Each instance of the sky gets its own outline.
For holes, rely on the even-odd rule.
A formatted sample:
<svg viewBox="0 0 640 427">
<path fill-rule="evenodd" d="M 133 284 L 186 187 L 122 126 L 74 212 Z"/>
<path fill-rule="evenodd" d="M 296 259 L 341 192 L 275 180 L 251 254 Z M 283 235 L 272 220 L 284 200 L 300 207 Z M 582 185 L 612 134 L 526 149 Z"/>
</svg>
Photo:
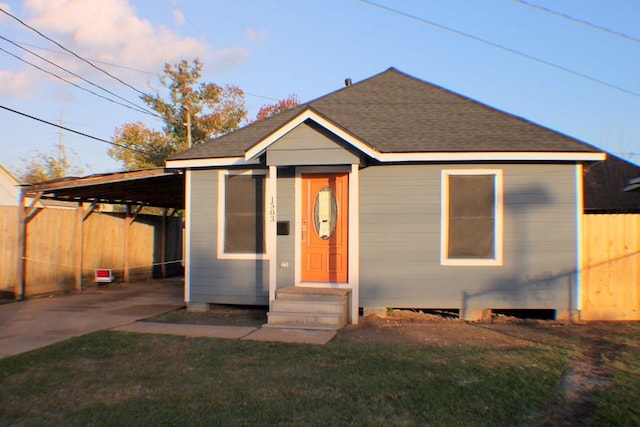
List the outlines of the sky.
<svg viewBox="0 0 640 427">
<path fill-rule="evenodd" d="M 165 64 L 198 58 L 204 63 L 203 81 L 243 88 L 250 119 L 254 117 L 261 106 L 295 94 L 303 103 L 342 88 L 347 77 L 355 83 L 393 67 L 403 72 L 581 140 L 633 162 L 640 163 L 640 1 L 631 0 L 267 0 L 0 0 L 0 8 L 126 84 L 122 83 L 77 58 L 4 13 L 0 13 L 0 106 L 109 141 L 118 126 L 139 121 L 159 131 L 163 123 L 151 116 L 119 104 L 144 106 L 138 91 L 147 93 L 160 89 L 159 77 Z M 51 153 L 60 141 L 71 151 L 71 161 L 86 174 L 120 171 L 123 166 L 108 156 L 109 144 L 59 129 L 11 111 L 0 109 L 0 163 L 12 170 L 23 168 L 28 160 L 39 153 Z M 33 64 L 112 100 L 108 101 L 43 72 Z M 94 83 L 95 87 L 20 48 L 16 44 Z"/>
</svg>

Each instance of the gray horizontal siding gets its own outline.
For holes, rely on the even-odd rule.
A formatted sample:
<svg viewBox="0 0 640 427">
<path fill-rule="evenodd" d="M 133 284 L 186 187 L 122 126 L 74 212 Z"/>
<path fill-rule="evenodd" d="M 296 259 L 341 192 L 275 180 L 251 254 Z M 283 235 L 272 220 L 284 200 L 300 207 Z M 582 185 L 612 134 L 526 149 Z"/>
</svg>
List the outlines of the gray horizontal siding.
<svg viewBox="0 0 640 427">
<path fill-rule="evenodd" d="M 359 164 L 359 158 L 342 149 L 319 149 L 317 150 L 269 150 L 267 153 L 267 164 L 277 166 L 300 165 L 330 165 Z"/>
<path fill-rule="evenodd" d="M 348 164 L 356 164 L 360 162 L 359 157 L 346 149 L 338 142 L 336 137 L 328 134 L 310 125 L 303 123 L 292 130 L 270 146 L 267 151 L 267 164 L 278 166 L 301 165 L 325 165 Z"/>
<path fill-rule="evenodd" d="M 483 169 L 503 169 L 504 191 L 504 265 L 495 267 L 440 266 L 440 227 L 441 169 L 472 169 L 478 166 L 402 165 L 369 167 L 360 171 L 360 305 L 429 308 L 549 308 L 556 309 L 569 308 L 570 293 L 576 261 L 575 246 L 576 239 L 574 166 L 566 164 L 530 165 L 507 164 L 503 165 L 481 165 Z"/>
<path fill-rule="evenodd" d="M 268 262 L 261 260 L 248 260 L 218 259 L 217 252 L 217 198 L 218 170 L 196 170 L 191 173 L 191 204 L 188 208 L 190 219 L 190 237 L 191 241 L 190 256 L 190 284 L 191 288 L 190 301 L 196 303 L 264 304 L 268 304 Z"/>
</svg>

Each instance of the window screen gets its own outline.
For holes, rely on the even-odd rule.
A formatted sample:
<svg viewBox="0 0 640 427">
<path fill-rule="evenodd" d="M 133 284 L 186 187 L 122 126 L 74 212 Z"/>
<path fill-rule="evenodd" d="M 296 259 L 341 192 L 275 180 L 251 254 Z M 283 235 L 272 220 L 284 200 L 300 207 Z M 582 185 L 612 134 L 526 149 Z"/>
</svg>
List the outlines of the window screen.
<svg viewBox="0 0 640 427">
<path fill-rule="evenodd" d="M 449 175 L 449 217 L 448 258 L 479 259 L 495 259 L 495 175 Z"/>
<path fill-rule="evenodd" d="M 265 229 L 264 220 L 265 200 L 265 177 L 261 175 L 226 175 L 225 190 L 225 232 L 224 249 L 225 253 L 265 253 L 264 233 Z"/>
</svg>

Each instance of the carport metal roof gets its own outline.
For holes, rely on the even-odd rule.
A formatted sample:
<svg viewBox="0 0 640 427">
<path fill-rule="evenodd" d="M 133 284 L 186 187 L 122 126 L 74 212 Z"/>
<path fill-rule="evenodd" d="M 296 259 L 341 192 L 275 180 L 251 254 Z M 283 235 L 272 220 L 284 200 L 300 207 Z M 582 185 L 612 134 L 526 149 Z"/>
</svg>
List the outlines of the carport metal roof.
<svg viewBox="0 0 640 427">
<path fill-rule="evenodd" d="M 87 203 L 102 203 L 134 205 L 184 209 L 184 176 L 181 170 L 161 168 L 154 168 L 135 171 L 100 174 L 77 178 L 66 178 L 39 184 L 22 186 L 23 196 L 35 199 L 51 199 L 70 202 Z"/>
</svg>

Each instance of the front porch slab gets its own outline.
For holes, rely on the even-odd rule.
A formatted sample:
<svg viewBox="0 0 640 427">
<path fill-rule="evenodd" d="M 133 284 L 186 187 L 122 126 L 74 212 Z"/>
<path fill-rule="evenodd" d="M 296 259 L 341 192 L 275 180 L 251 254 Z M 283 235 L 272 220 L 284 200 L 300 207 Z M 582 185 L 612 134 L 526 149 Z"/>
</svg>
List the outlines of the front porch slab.
<svg viewBox="0 0 640 427">
<path fill-rule="evenodd" d="M 115 331 L 139 333 L 144 333 L 181 336 L 205 338 L 238 339 L 247 335 L 256 330 L 254 327 L 228 326 L 208 325 L 182 324 L 178 324 L 141 321 L 111 329 Z"/>
<path fill-rule="evenodd" d="M 315 330 L 296 329 L 274 328 L 264 328 L 264 327 L 240 339 L 247 340 L 269 342 L 277 342 L 322 345 L 326 344 L 336 336 L 337 331 Z"/>
</svg>

